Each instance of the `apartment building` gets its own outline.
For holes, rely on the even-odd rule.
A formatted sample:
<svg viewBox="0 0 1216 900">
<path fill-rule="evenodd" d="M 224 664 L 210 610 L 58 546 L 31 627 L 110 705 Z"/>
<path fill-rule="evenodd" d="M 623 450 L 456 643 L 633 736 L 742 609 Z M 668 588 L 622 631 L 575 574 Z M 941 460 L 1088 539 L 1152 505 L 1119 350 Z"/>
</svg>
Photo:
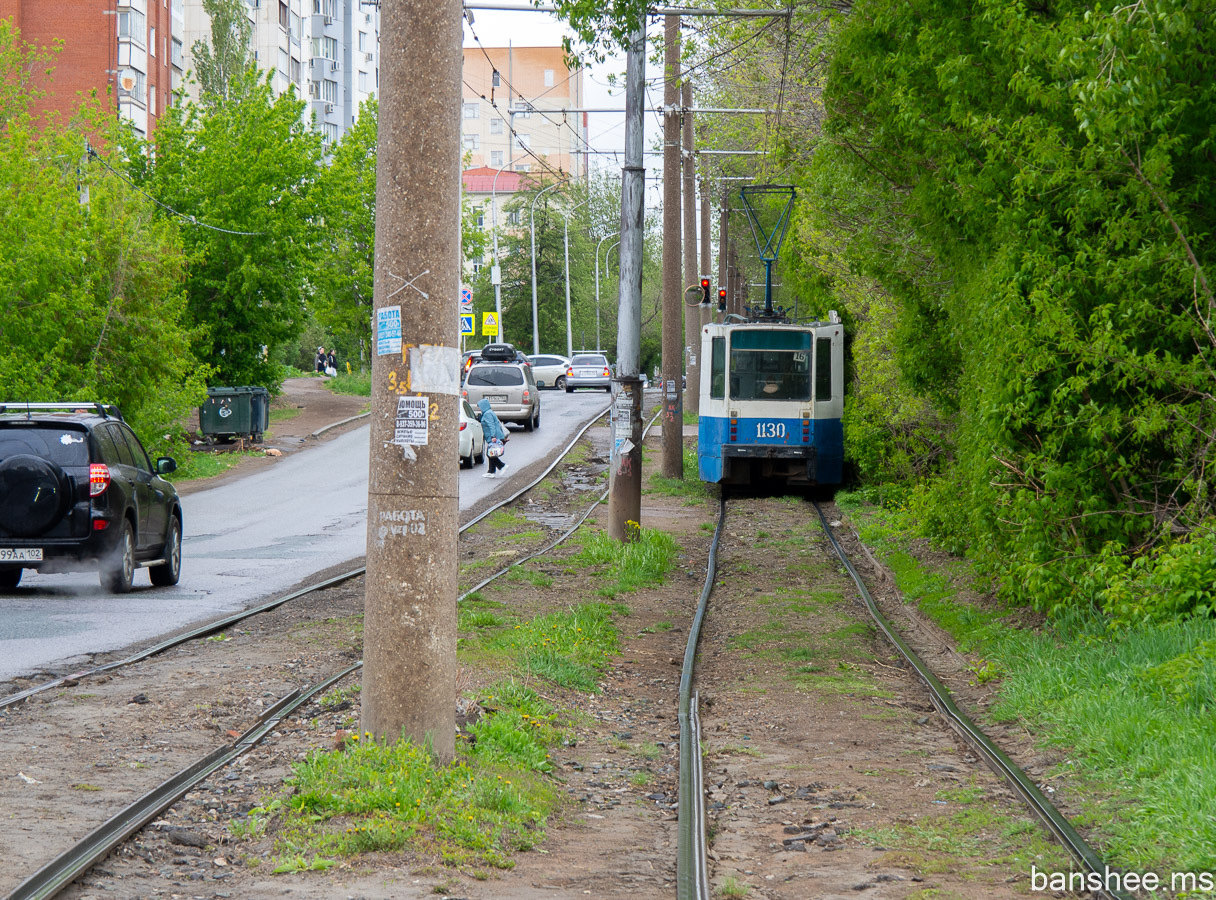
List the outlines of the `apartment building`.
<svg viewBox="0 0 1216 900">
<path fill-rule="evenodd" d="M 272 85 L 277 95 L 294 88 L 297 96 L 309 102 L 304 116 L 313 121 L 327 143 L 337 141 L 354 122 L 362 103 L 378 92 L 380 8 L 355 0 L 246 0 L 252 30 L 251 45 L 259 69 L 274 70 Z M 186 69 L 194 67 L 190 49 L 197 40 L 210 41 L 210 21 L 200 0 L 174 0 L 185 5 Z M 187 95 L 198 100 L 198 85 L 190 84 Z"/>
<path fill-rule="evenodd" d="M 552 170 L 579 177 L 587 173 L 587 113 L 568 112 L 585 106 L 581 68 L 569 68 L 562 47 L 509 47 L 464 49 L 463 69 L 462 138 L 464 152 L 470 157 L 469 167 L 507 168 L 520 172 L 545 173 Z"/>
<path fill-rule="evenodd" d="M 53 58 L 54 71 L 50 79 L 38 83 L 47 94 L 35 102 L 35 112 L 58 111 L 63 119 L 72 116 L 80 104 L 80 96 L 95 92 L 99 102 L 130 123 L 136 133 L 147 137 L 171 101 L 173 87 L 182 79 L 182 47 L 178 37 L 184 24 L 177 5 L 182 0 L 75 0 L 68 11 L 61 0 L 0 0 L 0 17 L 12 20 L 24 42 L 44 49 L 62 40 L 62 48 Z"/>
</svg>

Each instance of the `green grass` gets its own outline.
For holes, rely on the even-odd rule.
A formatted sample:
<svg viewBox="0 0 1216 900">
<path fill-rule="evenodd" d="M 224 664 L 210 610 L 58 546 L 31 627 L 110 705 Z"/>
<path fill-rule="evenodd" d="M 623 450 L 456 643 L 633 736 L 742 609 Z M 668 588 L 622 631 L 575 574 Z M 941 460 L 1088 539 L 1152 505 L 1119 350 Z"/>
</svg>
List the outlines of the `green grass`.
<svg viewBox="0 0 1216 900">
<path fill-rule="evenodd" d="M 290 420 L 298 416 L 301 412 L 300 407 L 289 407 L 285 408 L 275 409 L 270 410 L 268 415 L 269 421 L 272 425 L 277 422 L 281 422 Z"/>
<path fill-rule="evenodd" d="M 976 680 L 999 682 L 999 695 L 989 714 L 999 721 L 1018 721 L 1035 733 L 1039 745 L 1063 748 L 1083 807 L 1081 822 L 1099 828 L 1104 852 L 1114 865 L 1136 870 L 1209 871 L 1216 868 L 1216 699 L 1216 620 L 1201 618 L 1113 630 L 1096 614 L 1057 620 L 1044 632 L 1014 626 L 1001 607 L 981 608 L 960 599 L 951 580 L 926 568 L 903 550 L 903 537 L 915 531 L 898 510 L 880 510 L 848 503 L 860 526 L 861 537 L 887 560 L 904 594 L 981 660 L 975 667 Z"/>
<path fill-rule="evenodd" d="M 326 386 L 330 391 L 340 394 L 370 397 L 371 391 L 371 371 L 357 371 L 350 373 L 341 373 L 336 377 L 327 379 Z"/>
<path fill-rule="evenodd" d="M 662 584 L 667 572 L 672 568 L 680 548 L 671 536 L 653 529 L 639 528 L 634 542 L 621 543 L 602 531 L 593 531 L 583 538 L 581 551 L 569 560 L 577 568 L 596 567 L 601 570 L 604 585 L 596 592 L 602 596 L 612 597 L 641 588 Z"/>
<path fill-rule="evenodd" d="M 708 484 L 700 480 L 696 448 L 685 446 L 683 450 L 683 479 L 669 478 L 657 473 L 651 475 L 646 493 L 664 496 L 685 497 L 688 506 L 707 499 L 711 496 L 711 490 Z"/>
<path fill-rule="evenodd" d="M 610 658 L 619 652 L 619 633 L 613 623 L 613 616 L 625 613 L 623 606 L 600 603 L 578 605 L 566 611 L 547 614 L 493 634 L 487 634 L 475 645 L 465 645 L 470 649 L 510 659 L 521 673 L 541 677 L 561 686 L 588 692 L 597 691 L 600 674 Z"/>
<path fill-rule="evenodd" d="M 178 468 L 166 478 L 173 483 L 180 483 L 191 480 L 209 478 L 223 473 L 247 459 L 256 458 L 263 458 L 265 454 L 259 451 L 229 451 L 217 452 L 184 450 L 173 457 L 178 464 Z"/>
<path fill-rule="evenodd" d="M 548 750 L 567 734 L 549 705 L 531 690 L 509 681 L 488 688 L 481 704 L 486 713 L 469 730 L 477 740 L 458 744 L 456 760 L 442 766 L 426 748 L 404 740 L 385 745 L 371 740 L 370 734 L 352 736 L 341 752 L 315 752 L 294 766 L 287 783 L 291 792 L 230 825 L 230 832 L 238 839 L 254 838 L 266 831 L 268 820 L 275 822 L 275 872 L 322 870 L 342 859 L 373 852 L 398 852 L 408 847 L 460 867 L 512 868 L 514 852 L 531 849 L 543 839 L 547 817 L 557 803 L 555 788 L 542 776 L 553 769 Z"/>
</svg>

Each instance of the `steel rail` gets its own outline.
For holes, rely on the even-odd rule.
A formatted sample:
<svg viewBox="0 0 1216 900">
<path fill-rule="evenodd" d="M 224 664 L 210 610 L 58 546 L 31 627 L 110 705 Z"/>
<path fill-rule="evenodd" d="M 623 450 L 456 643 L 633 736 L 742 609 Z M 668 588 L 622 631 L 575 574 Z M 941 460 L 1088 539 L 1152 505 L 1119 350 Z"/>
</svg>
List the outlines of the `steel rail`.
<svg viewBox="0 0 1216 900">
<path fill-rule="evenodd" d="M 82 680 L 142 661 L 174 647 L 216 633 L 240 622 L 316 591 L 325 589 L 365 574 L 366 566 L 361 566 L 347 572 L 301 588 L 284 596 L 207 623 L 145 648 L 128 657 L 99 666 L 67 674 L 0 698 L 0 709 L 14 705 L 42 692 L 64 686 L 72 686 Z M 486 517 L 526 493 L 547 477 L 589 429 L 610 409 L 610 405 L 596 412 L 538 477 L 521 489 L 459 527 L 458 534 L 462 534 Z"/>
<path fill-rule="evenodd" d="M 515 560 L 499 571 L 489 576 L 456 598 L 458 605 L 478 591 L 522 564 L 546 554 L 572 536 L 583 523 L 607 498 L 610 488 L 605 489 L 579 518 L 563 533 L 555 539 L 537 551 Z M 643 440 L 661 414 L 661 409 L 643 431 Z"/>
<path fill-rule="evenodd" d="M 702 760 L 697 695 L 692 689 L 697 644 L 716 576 L 717 556 L 726 514 L 726 500 L 724 494 L 720 499 L 718 519 L 710 546 L 706 578 L 688 635 L 680 680 L 678 717 L 680 726 L 678 812 L 677 900 L 709 900 L 709 896 Z"/>
<path fill-rule="evenodd" d="M 292 692 L 264 711 L 256 724 L 232 744 L 219 748 L 181 771 L 119 812 L 66 851 L 40 868 L 9 895 L 8 900 L 42 900 L 56 895 L 102 858 L 175 802 L 194 786 L 253 747 L 288 714 L 341 679 L 362 667 L 361 661 L 309 688 Z M 326 588 L 363 574 L 366 567 L 356 569 L 297 590 L 286 596 L 159 643 L 123 660 L 55 680 L 2 699 L 0 708 L 21 701 L 36 693 L 142 660 L 177 645 L 203 636 L 312 592 Z M 550 464 L 526 486 L 488 509 L 459 528 L 459 534 L 464 532 L 493 512 L 512 502 L 544 480 L 587 432 L 607 412 L 606 407 L 590 418 Z M 546 552 L 574 531 L 602 501 L 602 495 L 568 532 L 542 552 Z"/>
<path fill-rule="evenodd" d="M 264 711 L 258 724 L 249 729 L 232 744 L 220 747 L 133 802 L 90 833 L 70 849 L 49 862 L 28 878 L 9 895 L 9 900 L 45 900 L 56 895 L 92 866 L 187 793 L 193 787 L 255 746 L 288 715 L 318 694 L 360 668 L 360 661 L 308 688 L 295 690 Z"/>
<path fill-rule="evenodd" d="M 1002 751 L 954 702 L 950 692 L 882 614 L 866 586 L 837 539 L 820 504 L 812 500 L 824 530 L 839 558 L 852 578 L 870 614 L 880 629 L 929 690 L 931 702 L 955 732 L 985 760 L 989 767 L 1015 791 L 1076 862 L 1088 873 L 1098 873 L 1104 886 L 1098 893 L 1114 900 L 1133 900 L 1128 893 L 1108 888 L 1110 869 L 1027 774 Z"/>
</svg>

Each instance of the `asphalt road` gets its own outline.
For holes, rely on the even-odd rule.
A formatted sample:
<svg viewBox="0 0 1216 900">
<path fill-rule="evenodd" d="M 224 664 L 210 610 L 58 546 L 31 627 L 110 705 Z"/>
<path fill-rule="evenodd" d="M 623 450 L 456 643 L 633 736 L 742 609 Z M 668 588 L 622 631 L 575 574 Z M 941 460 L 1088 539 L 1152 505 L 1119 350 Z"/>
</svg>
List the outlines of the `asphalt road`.
<svg viewBox="0 0 1216 900">
<path fill-rule="evenodd" d="M 17 591 L 0 596 L 0 680 L 85 664 L 85 656 L 153 642 L 154 638 L 252 606 L 297 584 L 309 576 L 344 563 L 354 564 L 365 553 L 369 430 L 367 426 L 294 453 L 250 475 L 182 498 L 184 521 L 182 581 L 173 588 L 152 588 L 145 570 L 136 571 L 135 588 L 126 596 L 103 593 L 95 574 L 40 575 L 27 570 Z M 484 479 L 485 464 L 460 472 L 460 506 L 464 510 L 490 495 L 507 492 L 516 474 L 555 447 L 564 445 L 582 424 L 608 406 L 608 394 L 596 391 L 565 393 L 546 390 L 542 396 L 542 426 L 532 434 L 513 427 L 507 458 L 510 469 L 497 479 Z"/>
</svg>

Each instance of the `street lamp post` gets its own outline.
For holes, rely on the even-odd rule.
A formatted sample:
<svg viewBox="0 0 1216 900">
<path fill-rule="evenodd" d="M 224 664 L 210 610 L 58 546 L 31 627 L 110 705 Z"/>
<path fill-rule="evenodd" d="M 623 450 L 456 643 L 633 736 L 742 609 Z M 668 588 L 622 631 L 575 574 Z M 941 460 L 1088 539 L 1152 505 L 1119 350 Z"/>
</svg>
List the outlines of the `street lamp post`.
<svg viewBox="0 0 1216 900">
<path fill-rule="evenodd" d="M 589 198 L 578 204 L 564 213 L 564 241 L 565 263 L 565 284 L 567 351 L 567 358 L 572 357 L 572 334 L 570 288 L 569 258 L 568 243 L 568 225 L 570 213 L 589 202 Z"/>
<path fill-rule="evenodd" d="M 565 182 L 559 181 L 537 193 L 532 202 L 530 208 L 531 252 L 532 298 L 533 350 L 533 355 L 539 354 L 538 305 L 537 292 L 536 248 L 534 214 L 536 201 L 548 191 L 561 186 Z"/>
<path fill-rule="evenodd" d="M 597 244 L 595 264 L 596 268 L 596 350 L 600 353 L 600 281 L 599 250 L 604 241 L 619 234 L 619 230 L 604 236 Z M 606 258 L 607 254 L 605 254 L 605 266 L 606 264 Z"/>
<path fill-rule="evenodd" d="M 505 342 L 505 327 L 503 322 L 501 302 L 501 270 L 499 265 L 498 246 L 497 215 L 496 186 L 499 175 L 521 157 L 516 156 L 498 169 L 492 183 L 492 194 L 491 198 L 492 216 L 493 257 L 491 273 L 492 282 L 494 287 L 496 314 L 498 322 L 498 342 Z"/>
</svg>

